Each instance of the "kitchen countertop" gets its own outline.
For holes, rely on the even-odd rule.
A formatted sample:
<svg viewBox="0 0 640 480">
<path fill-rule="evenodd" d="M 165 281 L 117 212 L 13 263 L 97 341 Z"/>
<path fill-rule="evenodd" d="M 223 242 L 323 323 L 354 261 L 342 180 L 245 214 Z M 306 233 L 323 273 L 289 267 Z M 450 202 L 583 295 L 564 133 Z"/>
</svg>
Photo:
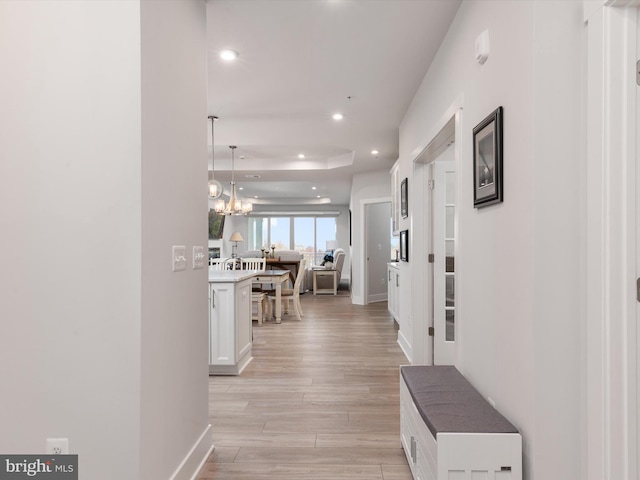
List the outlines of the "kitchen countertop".
<svg viewBox="0 0 640 480">
<path fill-rule="evenodd" d="M 236 283 L 252 277 L 261 272 L 259 271 L 260 270 L 209 270 L 209 283 Z"/>
</svg>

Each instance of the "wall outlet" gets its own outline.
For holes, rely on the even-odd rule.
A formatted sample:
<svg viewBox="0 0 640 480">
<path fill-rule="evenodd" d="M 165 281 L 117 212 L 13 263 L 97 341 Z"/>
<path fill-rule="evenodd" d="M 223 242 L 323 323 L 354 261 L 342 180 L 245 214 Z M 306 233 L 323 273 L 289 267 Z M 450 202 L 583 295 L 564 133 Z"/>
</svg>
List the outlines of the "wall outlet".
<svg viewBox="0 0 640 480">
<path fill-rule="evenodd" d="M 46 454 L 69 454 L 69 442 L 68 438 L 46 438 Z"/>
</svg>

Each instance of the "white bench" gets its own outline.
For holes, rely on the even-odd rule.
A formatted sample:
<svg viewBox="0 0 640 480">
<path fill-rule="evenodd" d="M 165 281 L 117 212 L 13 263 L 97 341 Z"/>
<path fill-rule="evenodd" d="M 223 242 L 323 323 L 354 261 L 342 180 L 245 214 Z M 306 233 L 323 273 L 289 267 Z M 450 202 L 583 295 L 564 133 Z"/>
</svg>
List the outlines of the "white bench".
<svg viewBox="0 0 640 480">
<path fill-rule="evenodd" d="M 461 480 L 480 478 L 488 480 L 522 480 L 522 439 L 516 428 L 489 404 L 465 378 L 453 366 L 402 366 L 400 373 L 400 403 L 402 444 L 415 480 Z"/>
</svg>

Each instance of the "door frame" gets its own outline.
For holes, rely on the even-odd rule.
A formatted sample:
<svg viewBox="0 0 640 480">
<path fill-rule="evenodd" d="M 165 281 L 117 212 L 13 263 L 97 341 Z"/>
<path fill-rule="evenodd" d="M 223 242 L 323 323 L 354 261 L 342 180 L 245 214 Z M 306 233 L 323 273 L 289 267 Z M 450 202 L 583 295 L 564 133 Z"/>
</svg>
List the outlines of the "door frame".
<svg viewBox="0 0 640 480">
<path fill-rule="evenodd" d="M 389 201 L 375 202 L 368 201 L 363 204 L 364 230 L 364 255 L 363 259 L 364 263 L 364 280 L 363 284 L 365 289 L 363 295 L 365 304 L 375 303 L 389 300 L 386 298 L 381 298 L 378 300 L 370 300 L 369 285 L 369 262 L 368 258 L 370 258 L 369 251 L 369 235 L 368 226 L 369 207 L 372 205 L 385 204 L 389 204 L 389 209 L 391 212 L 391 199 L 387 200 Z M 390 241 L 391 231 L 391 225 L 389 222 L 389 239 Z M 385 264 L 385 269 L 386 267 L 387 263 L 391 261 L 390 255 Z M 388 285 L 385 285 L 385 289 L 387 289 Z"/>
<path fill-rule="evenodd" d="M 637 305 L 635 288 L 638 236 L 636 168 L 638 123 L 636 109 L 639 86 L 633 84 L 638 53 L 638 0 L 612 0 L 584 3 L 584 18 L 586 26 L 586 184 L 584 242 L 583 246 L 586 278 L 584 307 L 586 323 L 583 339 L 585 357 L 583 375 L 584 466 L 587 480 L 600 480 L 604 478 L 638 478 L 638 447 L 638 354 Z"/>
<path fill-rule="evenodd" d="M 360 226 L 360 231 L 363 232 L 362 237 L 362 252 L 360 258 L 362 266 L 362 277 L 363 281 L 362 298 L 362 303 L 357 303 L 364 305 L 368 304 L 368 275 L 367 248 L 367 244 L 368 240 L 367 236 L 366 213 L 366 206 L 370 204 L 384 203 L 386 202 L 391 203 L 391 197 L 379 197 L 377 198 L 373 198 L 360 200 L 359 208 L 361 213 Z"/>
<path fill-rule="evenodd" d="M 431 207 L 427 187 L 428 177 L 428 163 L 432 162 L 445 149 L 452 138 L 461 138 L 463 99 L 461 94 L 445 112 L 429 134 L 425 143 L 415 148 L 411 154 L 412 174 L 413 184 L 421 188 L 410 188 L 410 201 L 414 205 L 420 205 L 422 209 L 415 209 L 414 212 L 431 212 Z M 428 270 L 428 250 L 430 246 L 428 241 L 430 218 L 414 213 L 410 218 L 410 273 L 413 285 L 422 285 L 427 293 L 433 290 L 433 284 Z M 411 295 L 410 324 L 413 332 L 412 353 L 412 364 L 433 365 L 433 349 L 428 332 L 430 319 L 427 318 L 428 312 L 432 312 L 433 307 L 430 295 Z M 454 143 L 454 159 L 457 171 L 460 167 L 460 146 Z M 456 197 L 460 193 L 459 176 L 456 177 Z M 458 359 L 461 354 L 460 337 L 458 333 Z M 459 298 L 458 287 L 460 282 L 456 282 L 456 298 Z M 456 244 L 456 257 L 460 247 L 459 240 Z M 458 265 L 456 266 L 458 276 L 460 272 Z M 458 319 L 462 313 L 457 311 Z"/>
</svg>

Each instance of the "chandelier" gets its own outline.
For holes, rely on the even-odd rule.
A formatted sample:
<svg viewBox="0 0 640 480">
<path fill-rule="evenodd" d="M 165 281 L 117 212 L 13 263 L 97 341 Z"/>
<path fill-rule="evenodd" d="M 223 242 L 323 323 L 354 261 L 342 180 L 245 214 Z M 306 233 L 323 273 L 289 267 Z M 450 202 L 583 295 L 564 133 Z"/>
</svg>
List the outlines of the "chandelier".
<svg viewBox="0 0 640 480">
<path fill-rule="evenodd" d="M 223 187 L 221 183 L 214 178 L 215 164 L 214 152 L 215 148 L 214 135 L 214 122 L 218 120 L 218 116 L 211 116 L 207 117 L 211 120 L 212 142 L 212 170 L 208 170 L 208 195 L 211 200 L 215 200 L 222 196 L 223 192 Z"/>
<path fill-rule="evenodd" d="M 234 177 L 234 153 L 237 146 L 230 146 L 232 154 L 232 174 L 230 196 L 228 203 L 223 200 L 225 199 L 219 199 L 214 206 L 216 213 L 224 215 L 245 215 L 251 212 L 253 209 L 252 203 L 245 201 L 243 202 L 238 196 L 236 190 L 236 185 Z"/>
</svg>

